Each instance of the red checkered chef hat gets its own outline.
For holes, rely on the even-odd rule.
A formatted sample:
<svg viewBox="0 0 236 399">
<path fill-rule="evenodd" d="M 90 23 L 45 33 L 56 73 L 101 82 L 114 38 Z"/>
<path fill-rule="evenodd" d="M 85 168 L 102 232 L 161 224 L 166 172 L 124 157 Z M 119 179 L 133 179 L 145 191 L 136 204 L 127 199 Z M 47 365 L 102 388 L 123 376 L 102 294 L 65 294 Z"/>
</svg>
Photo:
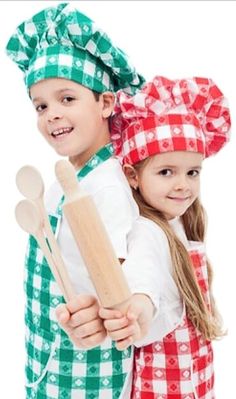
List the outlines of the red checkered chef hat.
<svg viewBox="0 0 236 399">
<path fill-rule="evenodd" d="M 227 101 L 220 90 L 211 79 L 197 77 L 188 79 L 176 80 L 170 80 L 164 77 L 156 76 L 152 81 L 148 83 L 138 92 L 133 96 L 128 95 L 121 91 L 118 93 L 115 111 L 112 121 L 111 138 L 115 149 L 115 153 L 122 158 L 123 163 L 134 164 L 152 155 L 173 151 L 190 151 L 202 153 L 204 157 L 208 157 L 218 152 L 229 139 L 229 135 L 231 123 Z"/>
</svg>

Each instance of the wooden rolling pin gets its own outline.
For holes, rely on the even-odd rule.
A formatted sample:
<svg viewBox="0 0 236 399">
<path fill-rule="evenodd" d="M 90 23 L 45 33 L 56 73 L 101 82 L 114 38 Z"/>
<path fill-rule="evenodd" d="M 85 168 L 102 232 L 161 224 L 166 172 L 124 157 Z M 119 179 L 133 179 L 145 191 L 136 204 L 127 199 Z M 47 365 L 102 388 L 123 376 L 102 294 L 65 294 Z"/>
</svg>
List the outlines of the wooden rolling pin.
<svg viewBox="0 0 236 399">
<path fill-rule="evenodd" d="M 65 160 L 61 160 L 56 163 L 55 170 L 56 176 L 62 187 L 65 195 L 65 201 L 63 206 L 63 210 L 73 235 L 97 293 L 99 299 L 103 307 L 112 308 L 116 308 L 125 311 L 129 299 L 131 295 L 129 288 L 124 276 L 120 262 L 117 258 L 105 228 L 91 196 L 83 191 L 79 186 L 76 176 L 75 170 L 71 163 Z"/>
</svg>

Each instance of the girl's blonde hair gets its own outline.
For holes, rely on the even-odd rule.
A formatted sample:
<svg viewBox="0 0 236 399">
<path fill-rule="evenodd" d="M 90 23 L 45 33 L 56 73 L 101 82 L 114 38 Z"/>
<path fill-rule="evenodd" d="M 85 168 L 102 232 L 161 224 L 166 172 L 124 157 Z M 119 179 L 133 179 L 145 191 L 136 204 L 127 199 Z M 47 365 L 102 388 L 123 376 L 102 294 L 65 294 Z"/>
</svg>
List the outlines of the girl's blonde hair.
<svg viewBox="0 0 236 399">
<path fill-rule="evenodd" d="M 216 308 L 214 299 L 211 290 L 213 273 L 212 267 L 207 259 L 208 279 L 211 303 L 209 308 L 206 303 L 203 296 L 199 285 L 197 281 L 193 266 L 187 250 L 169 225 L 168 221 L 162 213 L 146 203 L 138 190 L 133 189 L 133 195 L 139 207 L 140 214 L 156 223 L 163 230 L 167 237 L 169 245 L 173 267 L 173 275 L 178 288 L 186 307 L 186 311 L 189 318 L 193 324 L 202 334 L 208 340 L 212 340 L 220 337 L 224 335 L 222 328 L 220 316 Z M 192 204 L 181 218 L 184 229 L 188 240 L 203 242 L 205 238 L 206 222 L 206 214 L 198 198 Z M 150 158 L 148 158 L 133 166 L 138 173 L 146 164 Z"/>
</svg>

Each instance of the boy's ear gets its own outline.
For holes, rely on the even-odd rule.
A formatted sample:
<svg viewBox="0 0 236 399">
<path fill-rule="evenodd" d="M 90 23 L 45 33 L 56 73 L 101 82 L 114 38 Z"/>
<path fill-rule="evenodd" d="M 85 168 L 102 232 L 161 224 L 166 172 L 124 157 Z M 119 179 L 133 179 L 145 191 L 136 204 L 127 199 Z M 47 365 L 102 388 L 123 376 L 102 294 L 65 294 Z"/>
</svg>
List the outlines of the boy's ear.
<svg viewBox="0 0 236 399">
<path fill-rule="evenodd" d="M 128 164 L 126 164 L 123 166 L 123 170 L 130 185 L 130 186 L 136 190 L 138 187 L 138 176 L 137 172 L 133 166 Z"/>
<path fill-rule="evenodd" d="M 102 100 L 102 106 L 103 104 L 102 111 L 102 115 L 104 118 L 108 118 L 112 113 L 114 108 L 115 100 L 115 96 L 112 92 L 108 91 L 101 94 Z"/>
</svg>

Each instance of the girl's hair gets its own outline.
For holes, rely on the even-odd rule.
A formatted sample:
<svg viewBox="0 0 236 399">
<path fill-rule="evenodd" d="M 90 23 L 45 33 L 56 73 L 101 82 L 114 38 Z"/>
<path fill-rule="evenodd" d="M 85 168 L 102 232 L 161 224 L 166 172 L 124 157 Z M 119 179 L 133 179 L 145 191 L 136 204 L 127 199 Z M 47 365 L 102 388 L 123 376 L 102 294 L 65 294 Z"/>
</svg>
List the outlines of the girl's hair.
<svg viewBox="0 0 236 399">
<path fill-rule="evenodd" d="M 208 340 L 216 339 L 224 335 L 222 329 L 220 316 L 216 308 L 214 299 L 211 290 L 213 272 L 209 260 L 207 263 L 209 287 L 211 303 L 209 308 L 206 303 L 197 280 L 193 266 L 187 250 L 171 228 L 163 213 L 155 209 L 146 203 L 138 190 L 133 189 L 133 195 L 139 207 L 140 214 L 156 223 L 163 230 L 167 237 L 170 249 L 173 267 L 173 275 L 178 288 L 186 307 L 186 311 L 189 318 L 193 324 L 203 335 Z M 203 242 L 205 237 L 206 215 L 204 209 L 197 198 L 181 218 L 186 235 L 188 240 Z M 138 173 L 147 163 L 150 158 L 147 158 L 134 166 Z"/>
</svg>

